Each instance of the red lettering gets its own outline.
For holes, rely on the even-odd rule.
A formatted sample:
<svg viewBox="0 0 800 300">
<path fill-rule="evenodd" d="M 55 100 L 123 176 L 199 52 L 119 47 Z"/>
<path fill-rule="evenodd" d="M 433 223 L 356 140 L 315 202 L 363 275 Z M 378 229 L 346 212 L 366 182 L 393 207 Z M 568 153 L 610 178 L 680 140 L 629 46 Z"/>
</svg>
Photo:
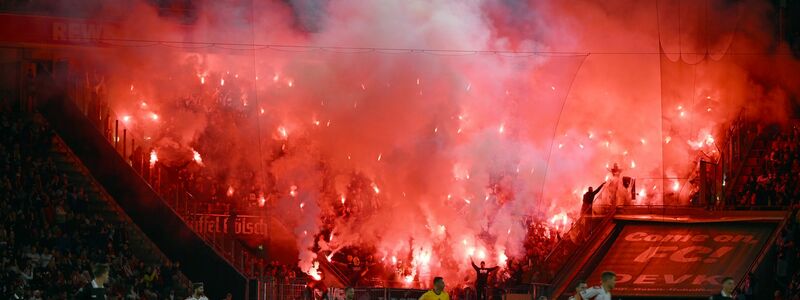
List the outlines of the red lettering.
<svg viewBox="0 0 800 300">
<path fill-rule="evenodd" d="M 677 262 L 693 262 L 698 261 L 702 258 L 697 256 L 691 257 L 687 257 L 687 253 L 688 254 L 692 252 L 695 251 L 699 253 L 705 253 L 705 254 L 709 253 L 713 250 L 707 247 L 697 246 L 690 246 L 675 252 L 670 256 L 670 260 Z"/>
<path fill-rule="evenodd" d="M 694 235 L 691 240 L 694 242 L 702 242 L 706 241 L 709 237 L 708 235 Z"/>
<path fill-rule="evenodd" d="M 244 234 L 249 234 L 253 233 L 253 223 L 246 223 L 245 230 Z"/>
<path fill-rule="evenodd" d="M 622 274 L 618 273 L 617 275 L 616 273 L 616 283 L 625 283 L 631 280 L 632 278 L 632 276 L 628 274 Z"/>
<path fill-rule="evenodd" d="M 626 236 L 625 239 L 627 241 L 641 241 L 642 239 L 643 238 L 647 236 L 647 233 L 641 232 L 636 232 Z"/>
<path fill-rule="evenodd" d="M 692 284 L 697 285 L 703 284 L 703 282 L 707 282 L 712 285 L 720 285 L 719 278 L 721 276 L 717 275 L 710 276 L 704 275 L 697 275 L 694 280 Z"/>
<path fill-rule="evenodd" d="M 640 275 L 634 282 L 634 284 L 655 284 L 655 282 L 658 276 L 656 275 Z"/>
<path fill-rule="evenodd" d="M 714 241 L 719 242 L 728 242 L 732 240 L 733 238 L 732 236 L 728 235 L 719 235 L 714 238 Z"/>
<path fill-rule="evenodd" d="M 660 235 L 649 235 L 643 239 L 646 241 L 651 242 L 660 241 L 663 237 Z"/>
<path fill-rule="evenodd" d="M 671 246 L 669 247 L 650 247 L 639 255 L 633 260 L 636 262 L 645 262 L 652 258 L 663 258 L 667 256 L 665 253 L 658 253 L 660 249 L 664 252 L 669 251 L 673 251 L 678 249 L 678 247 Z"/>
<path fill-rule="evenodd" d="M 665 274 L 664 277 L 666 283 L 669 284 L 679 284 L 688 279 L 691 278 L 692 275 L 684 275 L 680 277 L 676 280 L 672 274 Z"/>
</svg>

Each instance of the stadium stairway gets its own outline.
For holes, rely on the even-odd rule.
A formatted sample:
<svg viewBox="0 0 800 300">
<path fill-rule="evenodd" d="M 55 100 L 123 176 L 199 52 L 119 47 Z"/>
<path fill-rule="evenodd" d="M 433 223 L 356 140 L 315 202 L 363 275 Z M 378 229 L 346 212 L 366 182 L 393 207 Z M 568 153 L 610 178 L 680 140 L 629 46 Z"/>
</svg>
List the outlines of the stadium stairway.
<svg viewBox="0 0 800 300">
<path fill-rule="evenodd" d="M 224 254 L 192 230 L 145 181 L 125 161 L 94 126 L 65 95 L 56 95 L 41 102 L 38 109 L 74 156 L 91 176 L 84 177 L 94 179 L 118 206 L 169 259 L 181 262 L 183 273 L 193 281 L 205 283 L 206 294 L 213 298 L 223 298 L 228 291 L 237 299 L 249 299 L 254 297 L 252 283 L 244 274 L 225 258 Z M 99 213 L 109 213 L 97 208 Z"/>
<path fill-rule="evenodd" d="M 574 226 L 562 239 L 545 259 L 545 265 L 551 270 L 555 270 L 553 278 L 549 283 L 550 288 L 548 294 L 553 295 L 552 299 L 558 299 L 557 296 L 564 294 L 572 283 L 580 274 L 585 265 L 596 262 L 603 256 L 596 253 L 604 253 L 610 246 L 619 230 L 616 222 L 614 222 L 615 210 L 611 210 L 603 217 L 583 217 L 575 223 L 580 224 L 586 224 L 581 226 Z"/>
</svg>

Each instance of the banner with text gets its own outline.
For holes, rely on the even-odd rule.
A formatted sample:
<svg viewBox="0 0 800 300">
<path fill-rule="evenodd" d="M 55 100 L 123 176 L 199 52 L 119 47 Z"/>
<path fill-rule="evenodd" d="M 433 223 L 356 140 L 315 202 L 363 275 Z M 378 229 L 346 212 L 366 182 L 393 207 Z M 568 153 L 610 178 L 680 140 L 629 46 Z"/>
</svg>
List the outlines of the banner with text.
<svg viewBox="0 0 800 300">
<path fill-rule="evenodd" d="M 267 235 L 271 227 L 267 219 L 259 216 L 241 215 L 232 217 L 228 215 L 220 214 L 193 214 L 187 221 L 191 228 L 199 233 L 206 234 L 208 233 L 227 234 L 239 236 L 254 236 Z"/>
<path fill-rule="evenodd" d="M 775 223 L 753 223 L 727 222 L 723 223 L 682 224 L 627 224 L 604 257 L 588 279 L 589 285 L 599 285 L 602 271 L 611 271 L 617 274 L 616 287 L 611 294 L 625 296 L 708 296 L 721 290 L 721 282 L 724 277 L 733 277 L 737 282 L 743 278 L 748 268 L 760 252 L 776 225 Z"/>
</svg>

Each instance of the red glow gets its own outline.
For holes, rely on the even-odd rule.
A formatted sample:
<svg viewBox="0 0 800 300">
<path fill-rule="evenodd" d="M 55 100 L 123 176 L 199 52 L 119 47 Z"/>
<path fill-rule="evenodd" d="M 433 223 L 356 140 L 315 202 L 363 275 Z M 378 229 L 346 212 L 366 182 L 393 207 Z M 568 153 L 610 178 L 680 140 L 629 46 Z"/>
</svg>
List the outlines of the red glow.
<svg viewBox="0 0 800 300">
<path fill-rule="evenodd" d="M 158 160 L 158 158 L 156 150 L 152 150 L 150 154 L 150 158 L 149 163 L 150 161 L 150 167 L 152 168 Z"/>
</svg>

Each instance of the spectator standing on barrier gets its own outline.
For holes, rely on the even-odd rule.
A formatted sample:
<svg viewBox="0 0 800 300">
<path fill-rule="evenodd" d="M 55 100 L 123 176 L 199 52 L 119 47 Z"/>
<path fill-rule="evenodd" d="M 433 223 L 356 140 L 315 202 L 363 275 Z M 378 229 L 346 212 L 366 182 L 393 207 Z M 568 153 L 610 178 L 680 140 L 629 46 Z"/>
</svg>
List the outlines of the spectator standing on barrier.
<svg viewBox="0 0 800 300">
<path fill-rule="evenodd" d="M 601 274 L 601 278 L 602 282 L 600 286 L 597 286 L 586 289 L 580 293 L 581 299 L 608 300 L 612 300 L 611 292 L 615 286 L 616 278 L 616 274 L 610 271 L 606 271 Z"/>
<path fill-rule="evenodd" d="M 713 300 L 726 300 L 730 299 L 730 300 L 734 299 L 732 294 L 735 287 L 735 283 L 733 277 L 725 277 L 722 282 L 722 288 L 720 293 L 713 295 L 708 299 Z"/>
<path fill-rule="evenodd" d="M 583 201 L 581 209 L 581 215 L 592 215 L 593 209 L 593 202 L 595 197 L 601 190 L 605 184 L 605 181 L 594 190 L 590 185 L 587 190 L 587 191 L 583 196 Z"/>
<path fill-rule="evenodd" d="M 587 289 L 588 285 L 585 280 L 580 280 L 578 284 L 575 289 L 575 295 L 569 297 L 569 300 L 583 300 L 582 296 L 581 298 L 581 293 Z"/>
<path fill-rule="evenodd" d="M 90 300 L 106 299 L 106 290 L 105 285 L 109 280 L 109 273 L 110 269 L 108 264 L 98 264 L 93 267 L 92 272 L 94 276 L 93 280 L 79 290 L 75 297 L 76 300 Z"/>
<path fill-rule="evenodd" d="M 450 300 L 448 293 L 444 291 L 445 283 L 442 277 L 435 277 L 433 280 L 433 289 L 428 291 L 421 296 L 418 300 Z"/>
<path fill-rule="evenodd" d="M 186 299 L 188 300 L 208 300 L 208 299 L 204 294 L 204 284 L 201 282 L 197 283 L 193 283 L 192 288 L 193 286 L 193 294 Z"/>
<path fill-rule="evenodd" d="M 476 273 L 477 278 L 476 279 L 476 294 L 478 300 L 483 300 L 487 299 L 487 289 L 488 277 L 490 273 L 500 268 L 496 266 L 491 268 L 485 268 L 485 262 L 483 261 L 480 262 L 480 267 L 475 265 L 474 261 L 471 261 L 472 266 Z"/>
</svg>

